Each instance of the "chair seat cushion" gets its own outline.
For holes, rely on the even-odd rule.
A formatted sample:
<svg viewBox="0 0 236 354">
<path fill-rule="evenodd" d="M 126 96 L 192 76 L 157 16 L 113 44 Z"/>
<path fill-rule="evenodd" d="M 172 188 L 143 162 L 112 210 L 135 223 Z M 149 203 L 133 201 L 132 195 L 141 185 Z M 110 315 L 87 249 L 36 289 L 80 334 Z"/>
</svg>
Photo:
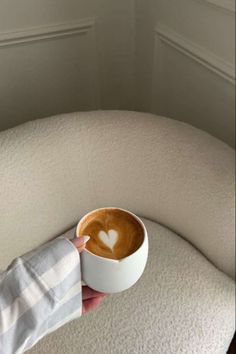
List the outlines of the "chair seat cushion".
<svg viewBox="0 0 236 354">
<path fill-rule="evenodd" d="M 149 259 L 143 276 L 132 288 L 122 293 L 108 296 L 98 309 L 72 322 L 41 340 L 30 352 L 44 354 L 88 354 L 95 353 L 102 354 L 136 353 L 144 354 L 153 353 L 168 354 L 172 353 L 221 354 L 226 353 L 235 330 L 234 315 L 234 296 L 234 281 L 217 269 L 189 243 L 168 229 L 147 219 L 143 219 L 148 231 L 150 243 Z M 65 234 L 69 237 L 73 237 L 74 229 Z"/>
</svg>

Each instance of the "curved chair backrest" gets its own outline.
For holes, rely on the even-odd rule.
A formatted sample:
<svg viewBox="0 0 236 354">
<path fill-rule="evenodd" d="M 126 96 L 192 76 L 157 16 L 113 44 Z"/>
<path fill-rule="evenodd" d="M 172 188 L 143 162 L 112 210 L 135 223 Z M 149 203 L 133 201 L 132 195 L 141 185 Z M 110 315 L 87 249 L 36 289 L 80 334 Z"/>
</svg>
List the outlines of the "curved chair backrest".
<svg viewBox="0 0 236 354">
<path fill-rule="evenodd" d="M 115 111 L 99 111 L 93 112 L 67 114 L 29 122 L 0 133 L 0 234 L 1 250 L 0 267 L 5 267 L 10 260 L 72 227 L 84 213 L 99 207 L 110 206 L 123 207 L 140 215 L 161 223 L 175 231 L 193 244 L 220 269 L 232 276 L 234 267 L 234 150 L 215 138 L 197 129 L 178 121 L 143 113 Z"/>
</svg>

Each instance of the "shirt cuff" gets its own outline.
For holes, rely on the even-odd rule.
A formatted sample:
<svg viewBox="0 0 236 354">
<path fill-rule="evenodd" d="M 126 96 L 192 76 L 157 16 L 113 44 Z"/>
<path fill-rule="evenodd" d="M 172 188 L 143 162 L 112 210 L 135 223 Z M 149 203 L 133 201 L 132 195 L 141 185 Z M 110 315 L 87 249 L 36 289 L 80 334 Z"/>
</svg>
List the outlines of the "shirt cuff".
<svg viewBox="0 0 236 354">
<path fill-rule="evenodd" d="M 34 251 L 27 253 L 22 257 L 26 266 L 31 272 L 33 278 L 39 282 L 42 289 L 51 299 L 54 302 L 58 302 L 62 301 L 66 293 L 76 284 L 81 286 L 81 280 L 80 257 L 78 251 L 71 241 L 63 237 L 60 237 L 48 243 L 43 245 Z"/>
</svg>

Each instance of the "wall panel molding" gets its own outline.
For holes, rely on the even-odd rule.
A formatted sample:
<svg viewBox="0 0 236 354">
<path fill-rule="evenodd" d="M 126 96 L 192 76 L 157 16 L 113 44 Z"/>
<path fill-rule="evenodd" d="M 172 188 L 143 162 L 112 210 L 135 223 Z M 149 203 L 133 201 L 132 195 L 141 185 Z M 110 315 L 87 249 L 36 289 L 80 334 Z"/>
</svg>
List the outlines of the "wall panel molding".
<svg viewBox="0 0 236 354">
<path fill-rule="evenodd" d="M 204 47 L 200 46 L 194 41 L 189 39 L 187 35 L 180 34 L 158 21 L 155 31 L 153 56 L 151 98 L 151 112 L 183 121 L 206 131 L 234 147 L 234 109 L 235 75 L 235 66 L 221 57 L 217 56 L 211 51 Z"/>
<path fill-rule="evenodd" d="M 81 20 L 53 25 L 36 27 L 32 28 L 28 28 L 24 30 L 20 30 L 8 32 L 0 32 L 0 47 L 4 47 L 23 44 L 25 43 L 45 40 L 65 37 L 75 35 L 84 34 L 94 27 L 95 23 L 95 18 L 89 18 Z"/>
<path fill-rule="evenodd" d="M 233 15 L 235 12 L 235 0 L 196 0 L 207 5 L 212 6 L 219 9 L 229 13 Z"/>
<path fill-rule="evenodd" d="M 99 55 L 97 45 L 96 20 L 92 18 L 86 18 L 68 22 L 6 32 L 0 32 L 0 96 L 1 100 L 0 111 L 0 116 L 5 118 L 0 120 L 0 130 L 6 129 L 29 120 L 40 118 L 67 112 L 100 109 L 102 87 L 100 77 Z"/>
<path fill-rule="evenodd" d="M 219 57 L 214 54 L 206 49 L 200 46 L 179 34 L 171 29 L 160 23 L 157 23 L 155 30 L 155 40 L 154 61 L 158 61 L 157 57 L 160 53 L 160 44 L 164 43 L 176 50 L 187 56 L 201 65 L 233 84 L 235 84 L 235 66 Z"/>
</svg>

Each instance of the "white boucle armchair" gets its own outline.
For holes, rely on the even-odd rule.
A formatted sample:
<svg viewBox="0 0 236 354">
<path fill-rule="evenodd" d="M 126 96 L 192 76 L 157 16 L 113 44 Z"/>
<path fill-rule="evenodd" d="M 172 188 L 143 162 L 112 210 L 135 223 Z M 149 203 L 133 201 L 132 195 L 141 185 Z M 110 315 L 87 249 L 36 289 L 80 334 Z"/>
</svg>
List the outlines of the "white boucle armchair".
<svg viewBox="0 0 236 354">
<path fill-rule="evenodd" d="M 0 268 L 5 268 L 12 259 L 49 240 L 64 233 L 69 237 L 73 236 L 76 223 L 87 212 L 98 207 L 115 206 L 127 209 L 142 217 L 149 233 L 150 253 L 146 269 L 141 279 L 130 289 L 122 293 L 108 296 L 97 310 L 63 327 L 40 341 L 29 353 L 39 354 L 90 354 L 149 353 L 168 354 L 175 353 L 217 354 L 226 353 L 235 330 L 234 315 L 234 179 L 234 150 L 222 142 L 204 132 L 181 122 L 149 114 L 123 111 L 98 111 L 94 112 L 71 113 L 28 122 L 0 133 L 0 237 L 1 247 Z"/>
</svg>

